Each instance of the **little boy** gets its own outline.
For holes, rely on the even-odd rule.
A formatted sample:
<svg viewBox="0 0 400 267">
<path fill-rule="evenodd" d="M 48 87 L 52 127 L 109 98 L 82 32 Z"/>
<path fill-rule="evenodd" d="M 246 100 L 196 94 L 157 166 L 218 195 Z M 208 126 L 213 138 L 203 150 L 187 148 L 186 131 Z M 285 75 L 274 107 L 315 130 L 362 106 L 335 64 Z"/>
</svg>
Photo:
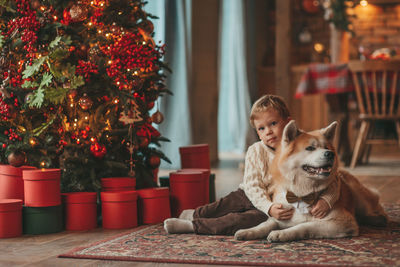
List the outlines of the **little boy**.
<svg viewBox="0 0 400 267">
<path fill-rule="evenodd" d="M 265 95 L 256 101 L 251 109 L 250 120 L 252 127 L 256 129 L 260 141 L 249 147 L 245 159 L 245 168 L 243 182 L 239 185 L 239 189 L 215 202 L 199 207 L 194 210 L 184 210 L 179 218 L 172 218 L 164 220 L 164 228 L 169 233 L 189 233 L 223 235 L 233 235 L 237 230 L 253 227 L 267 220 L 269 216 L 282 220 L 287 220 L 291 218 L 294 212 L 293 208 L 284 208 L 282 204 L 272 203 L 267 193 L 267 189 L 271 182 L 269 174 L 269 166 L 274 156 L 275 150 L 280 143 L 284 127 L 290 120 L 289 110 L 281 97 L 273 95 Z M 327 214 L 339 197 L 338 184 L 334 181 L 311 208 L 310 213 L 317 218 L 322 218 Z"/>
</svg>

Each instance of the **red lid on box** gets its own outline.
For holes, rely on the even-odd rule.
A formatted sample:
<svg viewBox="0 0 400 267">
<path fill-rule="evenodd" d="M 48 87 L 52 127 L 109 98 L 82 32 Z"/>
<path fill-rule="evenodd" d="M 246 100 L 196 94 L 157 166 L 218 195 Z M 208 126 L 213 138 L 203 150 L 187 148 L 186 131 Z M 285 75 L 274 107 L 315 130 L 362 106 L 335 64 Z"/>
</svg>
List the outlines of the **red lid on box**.
<svg viewBox="0 0 400 267">
<path fill-rule="evenodd" d="M 137 190 L 138 196 L 140 198 L 151 198 L 164 197 L 168 197 L 169 195 L 169 188 L 167 187 L 156 187 L 154 188 L 149 188 Z"/>
<path fill-rule="evenodd" d="M 22 200 L 20 199 L 0 199 L 0 212 L 10 211 L 21 210 L 22 210 Z"/>
<path fill-rule="evenodd" d="M 60 179 L 61 173 L 60 169 L 37 169 L 35 170 L 24 170 L 22 174 L 23 179 L 26 180 L 53 180 Z"/>
<path fill-rule="evenodd" d="M 177 170 L 177 172 L 197 172 L 208 173 L 206 174 L 210 175 L 210 169 L 208 169 L 202 168 L 204 169 L 196 168 L 185 168 Z"/>
<path fill-rule="evenodd" d="M 112 177 L 108 178 L 101 178 L 101 185 L 103 188 L 120 187 L 135 187 L 136 185 L 136 180 L 135 178 L 127 177 Z"/>
<path fill-rule="evenodd" d="M 62 193 L 62 198 L 64 203 L 96 203 L 97 201 L 97 193 L 95 192 L 71 192 L 67 193 Z"/>
<path fill-rule="evenodd" d="M 36 169 L 36 167 L 30 166 L 26 166 L 16 167 L 9 165 L 0 165 L 0 174 L 12 176 L 22 176 L 22 171 L 25 170 L 31 170 Z"/>
<path fill-rule="evenodd" d="M 209 153 L 209 145 L 207 144 L 197 144 L 195 145 L 186 146 L 182 147 L 179 147 L 179 151 L 181 154 L 192 153 L 206 152 Z"/>
<path fill-rule="evenodd" d="M 188 171 L 186 172 L 171 172 L 170 175 L 170 182 L 174 180 L 180 182 L 198 182 L 203 180 L 203 177 L 204 173 L 202 172 Z"/>
<path fill-rule="evenodd" d="M 101 192 L 101 201 L 104 202 L 125 202 L 136 201 L 138 195 L 136 191 L 121 191 L 117 192 Z"/>
</svg>

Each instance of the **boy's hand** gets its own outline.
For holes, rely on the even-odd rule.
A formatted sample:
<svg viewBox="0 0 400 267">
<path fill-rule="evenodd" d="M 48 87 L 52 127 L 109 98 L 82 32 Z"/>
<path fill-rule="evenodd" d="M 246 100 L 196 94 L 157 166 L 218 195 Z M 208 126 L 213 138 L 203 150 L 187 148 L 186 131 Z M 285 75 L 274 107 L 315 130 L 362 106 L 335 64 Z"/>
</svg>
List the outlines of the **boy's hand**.
<svg viewBox="0 0 400 267">
<path fill-rule="evenodd" d="M 277 219 L 282 220 L 288 220 L 292 217 L 294 212 L 294 208 L 287 208 L 285 207 L 281 204 L 272 204 L 269 211 L 269 215 Z"/>
<path fill-rule="evenodd" d="M 323 218 L 329 213 L 330 209 L 329 205 L 328 204 L 324 199 L 320 198 L 319 198 L 316 204 L 313 205 L 310 211 L 311 215 L 312 215 L 315 217 L 320 219 Z"/>
</svg>

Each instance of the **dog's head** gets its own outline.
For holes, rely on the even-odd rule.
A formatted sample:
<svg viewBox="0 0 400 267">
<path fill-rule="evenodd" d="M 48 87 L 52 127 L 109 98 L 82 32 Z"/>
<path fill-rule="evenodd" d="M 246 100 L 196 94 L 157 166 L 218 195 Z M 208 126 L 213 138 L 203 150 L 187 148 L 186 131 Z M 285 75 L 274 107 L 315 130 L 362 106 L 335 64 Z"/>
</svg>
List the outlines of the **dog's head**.
<svg viewBox="0 0 400 267">
<path fill-rule="evenodd" d="M 308 178 L 314 180 L 314 182 L 319 183 L 330 180 L 331 174 L 336 172 L 338 164 L 337 156 L 332 143 L 335 133 L 337 122 L 334 122 L 325 128 L 307 133 L 298 129 L 296 123 L 292 119 L 286 126 L 283 131 L 282 140 L 275 157 L 275 168 L 279 169 L 281 176 L 295 183 L 304 178 Z"/>
</svg>

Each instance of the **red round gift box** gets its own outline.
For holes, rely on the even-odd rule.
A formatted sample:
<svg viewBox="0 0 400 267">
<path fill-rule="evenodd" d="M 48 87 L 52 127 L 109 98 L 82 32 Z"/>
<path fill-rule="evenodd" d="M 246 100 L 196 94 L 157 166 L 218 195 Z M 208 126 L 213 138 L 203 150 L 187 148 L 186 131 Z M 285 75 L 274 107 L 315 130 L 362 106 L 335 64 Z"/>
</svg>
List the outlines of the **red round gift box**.
<svg viewBox="0 0 400 267">
<path fill-rule="evenodd" d="M 171 212 L 173 217 L 177 217 L 183 210 L 188 209 L 193 209 L 203 205 L 205 192 L 204 191 L 204 174 L 201 172 L 189 171 L 184 172 L 170 172 L 170 184 L 171 206 Z"/>
<path fill-rule="evenodd" d="M 93 229 L 97 227 L 97 193 L 93 192 L 72 192 L 68 193 L 62 193 L 62 199 L 64 204 L 65 214 L 65 226 L 66 230 L 88 230 Z"/>
<path fill-rule="evenodd" d="M 181 169 L 177 171 L 180 172 L 202 172 L 203 174 L 204 197 L 204 201 L 202 205 L 207 204 L 209 203 L 209 199 L 210 199 L 209 195 L 210 181 L 210 176 L 211 172 L 210 169 L 202 169 L 188 168 L 186 169 Z"/>
<path fill-rule="evenodd" d="M 137 190 L 138 196 L 138 216 L 140 224 L 152 224 L 162 222 L 166 219 L 171 217 L 170 207 L 169 192 L 169 187 L 159 187 L 157 188 L 149 188 L 145 189 Z"/>
<path fill-rule="evenodd" d="M 136 184 L 136 180 L 135 178 L 127 177 L 111 177 L 109 178 L 102 178 L 101 181 L 102 192 L 107 192 L 128 191 L 132 191 L 135 190 Z"/>
<path fill-rule="evenodd" d="M 209 144 L 196 144 L 198 145 L 193 145 L 182 147 L 179 148 L 181 163 L 181 167 L 182 169 L 187 168 L 203 168 L 210 169 Z"/>
<path fill-rule="evenodd" d="M 22 234 L 22 199 L 0 199 L 0 238 L 7 238 L 21 236 Z"/>
<path fill-rule="evenodd" d="M 60 169 L 38 169 L 36 170 L 24 170 L 23 173 L 24 186 L 25 206 L 32 207 L 43 207 L 56 206 L 61 205 L 60 182 L 60 176 L 61 174 Z"/>
<path fill-rule="evenodd" d="M 16 167 L 9 165 L 0 165 L 0 199 L 20 199 L 24 202 L 24 183 L 22 177 L 22 170 L 37 169 L 32 166 L 26 166 Z"/>
<path fill-rule="evenodd" d="M 121 191 L 119 192 L 101 192 L 102 213 L 103 223 L 103 228 L 108 229 L 119 229 L 132 228 L 138 226 L 137 213 L 137 196 L 138 196 L 136 191 Z"/>
</svg>

